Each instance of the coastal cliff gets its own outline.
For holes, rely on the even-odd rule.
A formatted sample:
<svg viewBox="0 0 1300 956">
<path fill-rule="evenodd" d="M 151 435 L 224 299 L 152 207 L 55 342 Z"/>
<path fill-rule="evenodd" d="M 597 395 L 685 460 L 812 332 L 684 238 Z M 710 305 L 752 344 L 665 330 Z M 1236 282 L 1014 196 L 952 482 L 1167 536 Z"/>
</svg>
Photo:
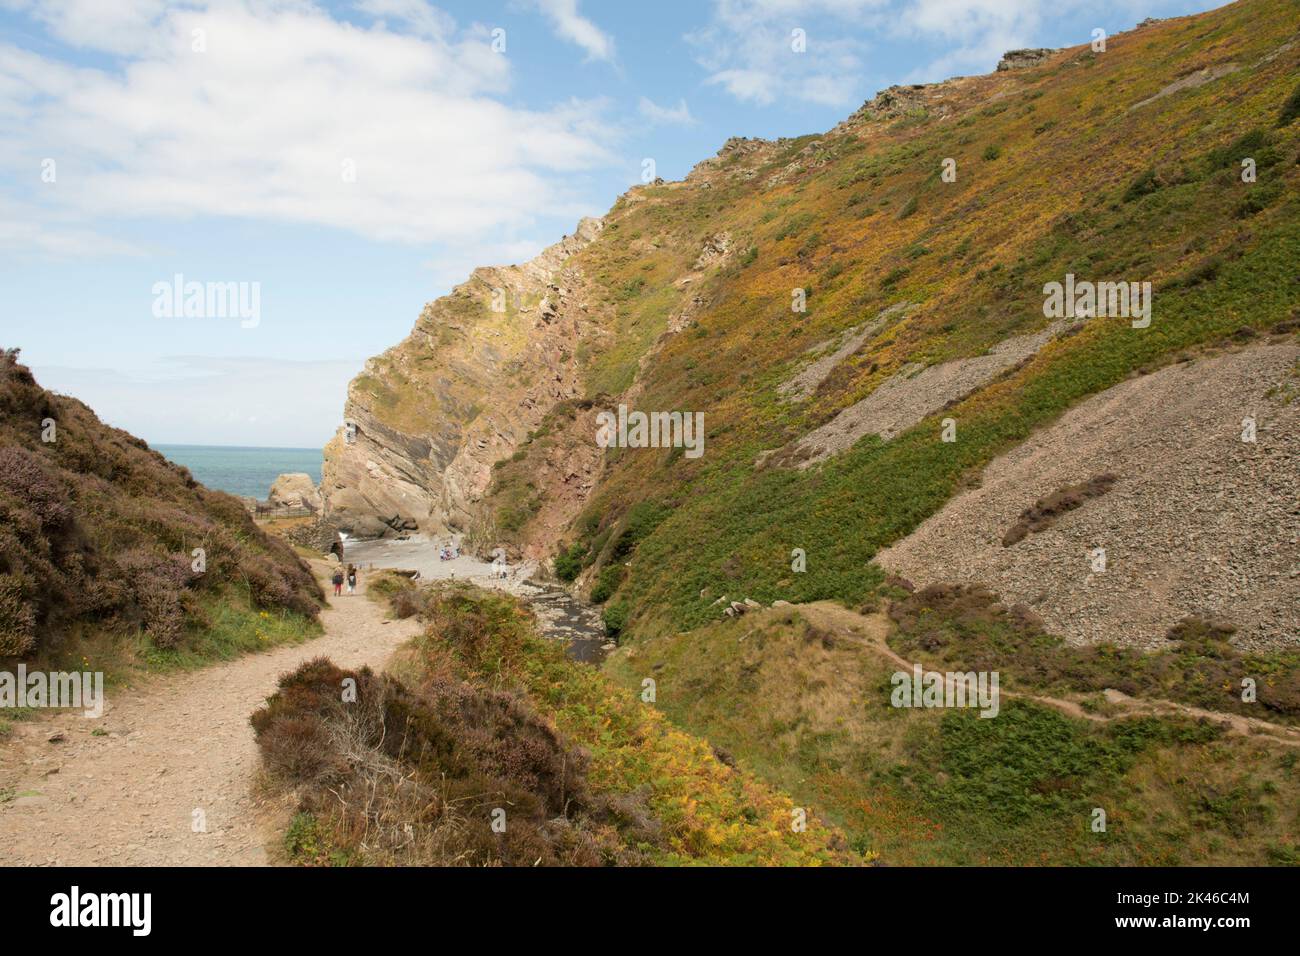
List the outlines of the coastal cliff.
<svg viewBox="0 0 1300 956">
<path fill-rule="evenodd" d="M 576 231 L 523 265 L 476 269 L 469 280 L 425 307 L 406 340 L 367 362 L 364 371 L 349 385 L 344 424 L 325 448 L 322 487 L 326 518 L 346 533 L 367 537 L 416 528 L 431 532 L 465 529 L 490 479 L 492 463 L 509 456 L 554 404 L 581 392 L 572 348 L 588 332 L 582 272 L 565 264 L 601 232 L 600 219 L 581 220 Z"/>
</svg>

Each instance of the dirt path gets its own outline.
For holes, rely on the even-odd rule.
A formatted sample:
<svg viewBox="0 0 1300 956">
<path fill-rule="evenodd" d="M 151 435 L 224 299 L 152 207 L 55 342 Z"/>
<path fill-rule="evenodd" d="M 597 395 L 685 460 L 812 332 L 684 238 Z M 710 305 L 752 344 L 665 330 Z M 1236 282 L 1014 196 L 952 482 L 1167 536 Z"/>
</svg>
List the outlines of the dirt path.
<svg viewBox="0 0 1300 956">
<path fill-rule="evenodd" d="M 999 688 L 1000 696 L 1027 700 L 1056 709 L 1072 717 L 1099 722 L 1144 714 L 1159 715 L 1179 715 L 1222 723 L 1230 733 L 1292 747 L 1300 747 L 1300 729 L 1240 715 L 1208 710 L 1172 701 L 1134 698 L 1116 690 L 1104 691 L 1105 700 L 1116 710 L 1114 714 L 1100 714 L 1084 708 L 1079 700 L 1010 691 Z M 890 648 L 886 640 L 890 630 L 888 619 L 882 614 L 862 615 L 829 601 L 795 605 L 796 610 L 814 624 L 857 639 L 864 646 L 884 657 L 902 670 L 911 671 L 915 662 L 907 660 Z M 945 690 L 953 683 L 945 680 Z"/>
<path fill-rule="evenodd" d="M 335 599 L 322 614 L 325 635 L 300 645 L 283 647 L 183 674 L 162 677 L 108 696 L 104 717 L 95 721 L 64 712 L 13 725 L 13 736 L 0 745 L 0 786 L 18 794 L 0 805 L 0 865 L 266 865 L 269 809 L 259 805 L 251 789 L 259 762 L 248 715 L 275 690 L 277 678 L 306 660 L 324 655 L 345 667 L 382 667 L 392 652 L 417 631 L 416 621 L 386 621 L 380 606 L 360 595 Z M 206 816 L 206 832 L 193 832 L 196 809 Z M 61 743 L 48 742 L 55 732 L 65 735 Z"/>
</svg>

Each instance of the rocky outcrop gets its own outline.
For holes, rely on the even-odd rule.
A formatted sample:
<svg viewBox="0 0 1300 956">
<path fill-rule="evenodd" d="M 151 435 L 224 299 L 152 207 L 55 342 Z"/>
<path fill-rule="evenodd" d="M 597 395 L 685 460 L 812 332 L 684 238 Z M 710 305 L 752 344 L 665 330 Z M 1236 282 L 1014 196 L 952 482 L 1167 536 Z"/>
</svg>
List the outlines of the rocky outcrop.
<svg viewBox="0 0 1300 956">
<path fill-rule="evenodd" d="M 1055 51 L 1049 48 L 1031 48 L 1007 51 L 1000 60 L 996 68 L 998 72 L 1031 68 L 1040 65 L 1046 61 Z"/>
<path fill-rule="evenodd" d="M 896 85 L 879 92 L 866 106 L 877 117 L 900 117 L 926 108 L 928 98 L 926 94 L 927 84 L 915 84 L 906 86 Z"/>
<path fill-rule="evenodd" d="M 410 335 L 401 344 L 370 360 L 349 387 L 343 424 L 326 448 L 322 484 L 326 520 L 342 531 L 367 538 L 415 528 L 434 533 L 464 529 L 489 482 L 493 463 L 509 456 L 556 403 L 580 394 L 574 348 L 589 326 L 583 276 L 567 260 L 601 233 L 602 220 L 587 218 L 568 236 L 523 265 L 476 269 L 469 280 L 425 307 Z"/>
<path fill-rule="evenodd" d="M 286 473 L 278 476 L 272 484 L 267 501 L 274 506 L 292 508 L 300 508 L 305 507 L 313 511 L 319 511 L 323 504 L 319 489 L 307 473 Z"/>
</svg>

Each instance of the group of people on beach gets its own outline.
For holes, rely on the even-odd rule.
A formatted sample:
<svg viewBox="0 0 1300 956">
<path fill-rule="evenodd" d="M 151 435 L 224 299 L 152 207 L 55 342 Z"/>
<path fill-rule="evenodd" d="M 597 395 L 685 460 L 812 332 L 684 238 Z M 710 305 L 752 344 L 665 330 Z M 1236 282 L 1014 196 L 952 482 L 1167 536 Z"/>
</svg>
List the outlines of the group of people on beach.
<svg viewBox="0 0 1300 956">
<path fill-rule="evenodd" d="M 334 590 L 334 596 L 340 596 L 345 582 L 348 595 L 354 595 L 357 584 L 357 570 L 354 564 L 349 564 L 345 574 L 341 565 L 335 569 L 332 579 Z"/>
<path fill-rule="evenodd" d="M 457 559 L 460 555 L 459 544 L 445 544 L 441 547 L 440 554 L 440 560 L 444 561 Z"/>
</svg>

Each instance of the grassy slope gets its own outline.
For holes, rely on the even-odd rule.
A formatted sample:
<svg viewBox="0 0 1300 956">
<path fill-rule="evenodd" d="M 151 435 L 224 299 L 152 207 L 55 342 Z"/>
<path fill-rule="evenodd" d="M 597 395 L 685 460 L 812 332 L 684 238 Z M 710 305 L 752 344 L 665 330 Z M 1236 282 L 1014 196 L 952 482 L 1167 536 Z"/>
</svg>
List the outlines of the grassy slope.
<svg viewBox="0 0 1300 956">
<path fill-rule="evenodd" d="M 648 862 L 664 865 L 805 865 L 862 863 L 864 858 L 849 849 L 840 831 L 810 816 L 805 831 L 792 828 L 794 803 L 744 771 L 731 769 L 718 760 L 708 743 L 673 727 L 656 708 L 640 701 L 641 686 L 625 691 L 592 667 L 566 660 L 561 643 L 538 636 L 532 618 L 514 598 L 460 584 L 415 590 L 408 582 L 382 577 L 371 583 L 375 593 L 388 595 L 398 613 L 420 612 L 428 624 L 424 634 L 393 661 L 392 674 L 433 703 L 458 681 L 481 697 L 502 691 L 518 695 L 527 711 L 558 731 L 564 747 L 577 746 L 584 754 L 583 786 L 603 802 L 643 809 L 633 814 L 654 820 L 652 837 L 644 825 L 635 833 L 618 824 L 619 839 Z M 286 839 L 292 855 L 301 862 L 359 860 L 349 827 L 327 827 L 316 817 L 298 820 Z M 487 784 L 479 784 L 460 796 L 470 804 L 483 801 Z M 425 768 L 434 776 L 457 771 L 454 762 Z M 511 779 L 512 765 L 502 759 L 495 774 Z M 484 729 L 470 729 L 457 744 L 473 741 Z M 436 826 L 437 820 L 421 818 L 417 825 Z M 389 862 L 408 862 L 399 855 Z"/>
<path fill-rule="evenodd" d="M 283 543 L 260 532 L 237 498 L 205 488 L 134 436 L 104 425 L 83 403 L 42 390 L 14 353 L 0 354 L 0 580 L 0 661 L 26 659 L 31 667 L 104 670 L 111 679 L 135 671 L 190 666 L 314 634 L 322 593 L 306 565 Z M 205 569 L 195 571 L 195 548 L 203 551 Z"/>
<path fill-rule="evenodd" d="M 747 251 L 706 286 L 707 307 L 644 369 L 639 408 L 705 410 L 709 450 L 695 463 L 667 451 L 617 452 L 573 536 L 620 617 L 630 610 L 632 643 L 609 668 L 630 689 L 653 672 L 665 714 L 846 828 L 856 848 L 911 863 L 1295 863 L 1300 847 L 1295 753 L 1178 720 L 1136 717 L 1099 726 L 1030 704 L 1012 703 L 998 720 L 886 707 L 889 667 L 849 647 L 821 648 L 803 623 L 716 622 L 715 597 L 870 602 L 883 574 L 870 562 L 877 549 L 911 531 L 993 458 L 1083 398 L 1248 328 L 1262 330 L 1295 318 L 1300 297 L 1300 122 L 1277 122 L 1294 91 L 1300 47 L 1259 63 L 1294 34 L 1300 4 L 1255 0 L 1115 39 L 1105 55 L 1077 49 L 1042 70 L 973 81 L 964 107 L 945 120 L 918 114 L 821 139 L 824 163 L 771 186 L 768 180 L 816 136 L 763 151 L 757 175 L 705 191 L 661 186 L 614 210 L 612 231 L 586 254 L 622 289 L 640 267 L 603 249 L 620 234 L 672 236 L 663 246 L 691 248 L 724 228 Z M 753 468 L 758 452 L 782 446 L 863 397 L 906 362 L 932 363 L 975 354 L 1004 337 L 1043 327 L 1041 286 L 1068 273 L 1091 279 L 1150 280 L 1157 289 L 1152 327 L 1134 331 L 1124 320 L 1101 320 L 1044 350 L 1035 360 L 942 413 L 959 421 L 959 442 L 940 443 L 937 414 L 888 444 L 873 439 L 809 472 Z M 948 618 L 932 622 L 955 637 L 939 655 L 927 654 L 905 633 L 898 649 L 935 667 L 994 662 L 1010 685 L 1079 693 L 1134 680 L 1134 691 L 1223 709 L 1234 688 L 1209 680 L 1241 669 L 1224 648 L 1183 647 L 1152 660 L 1074 659 L 1045 635 L 1038 644 Z M 776 390 L 807 349 L 903 300 L 918 307 L 883 329 L 802 406 L 780 401 Z M 1230 60 L 1246 69 L 1133 111 L 1128 107 L 1192 70 Z M 1295 655 L 1248 661 L 1286 712 L 1293 708 Z M 590 378 L 605 387 L 622 358 L 608 352 Z M 1244 185 L 1237 174 L 1244 156 L 1257 159 L 1260 182 Z M 793 287 L 809 289 L 809 313 L 789 312 Z M 958 183 L 939 181 L 940 159 L 958 159 Z M 1089 829 L 1093 807 L 1110 816 L 1105 835 Z M 807 551 L 807 572 L 791 571 L 793 548 Z M 661 522 L 628 521 L 649 508 Z"/>
<path fill-rule="evenodd" d="M 606 475 L 574 533 L 595 556 L 617 536 L 620 518 L 636 501 L 668 504 L 672 513 L 637 546 L 618 599 L 631 607 L 636 633 L 699 625 L 709 618 L 711 597 L 722 592 L 765 600 L 862 599 L 881 578 L 871 556 L 939 508 L 971 473 L 1078 400 L 1246 326 L 1264 329 L 1290 317 L 1300 299 L 1293 265 L 1300 253 L 1300 124 L 1277 128 L 1279 112 L 1294 87 L 1300 46 L 1254 66 L 1291 36 L 1300 6 L 1290 0 L 1245 0 L 1201 17 L 1175 20 L 1113 39 L 1104 55 L 1074 49 L 1042 69 L 968 80 L 952 94 L 961 105 L 946 120 L 926 114 L 866 123 L 820 139 L 819 160 L 772 186 L 769 180 L 818 137 L 809 137 L 721 161 L 723 169 L 761 163 L 752 179 L 715 179 L 715 187 L 649 186 L 616 205 L 604 236 L 577 257 L 617 303 L 615 345 L 589 358 L 589 395 L 616 389 L 630 381 L 642 345 L 664 326 L 671 303 L 662 284 L 687 269 L 705 237 L 727 229 L 743 254 L 695 291 L 707 299 L 694 327 L 670 340 L 642 374 L 641 408 L 703 410 L 708 434 L 705 456 L 693 462 L 668 449 L 612 453 Z M 936 415 L 885 445 L 873 439 L 808 472 L 752 467 L 759 451 L 782 446 L 861 398 L 906 362 L 930 363 L 977 353 L 1010 334 L 1042 328 L 1042 286 L 1069 273 L 1096 279 L 1152 280 L 1157 289 L 1152 327 L 1136 331 L 1121 319 L 1104 319 L 1045 349 L 1032 363 L 944 412 L 960 422 L 957 443 L 941 443 Z M 898 301 L 918 307 L 880 332 L 804 405 L 783 403 L 775 391 L 805 350 Z M 1191 68 L 1231 60 L 1247 67 L 1206 86 L 1128 110 Z M 1258 159 L 1259 183 L 1241 184 L 1238 163 L 1245 154 Z M 795 315 L 788 304 L 794 287 L 809 289 L 809 312 Z M 807 573 L 790 573 L 790 551 L 798 546 L 808 553 Z M 940 182 L 940 160 L 958 160 L 958 182 Z"/>
<path fill-rule="evenodd" d="M 888 704 L 894 666 L 843 631 L 814 626 L 798 610 L 770 611 L 681 634 L 647 639 L 615 656 L 609 671 L 631 691 L 651 672 L 658 684 L 658 705 L 676 723 L 730 751 L 739 762 L 844 828 L 855 848 L 896 864 L 1108 864 L 1112 865 L 1271 864 L 1300 862 L 1300 782 L 1297 750 L 1221 734 L 1218 727 L 1181 718 L 1131 717 L 1099 725 L 1038 705 L 1005 699 L 997 719 L 981 719 L 972 711 L 897 709 Z M 1107 831 L 1096 834 L 1091 827 L 1095 807 L 1107 811 Z"/>
</svg>

